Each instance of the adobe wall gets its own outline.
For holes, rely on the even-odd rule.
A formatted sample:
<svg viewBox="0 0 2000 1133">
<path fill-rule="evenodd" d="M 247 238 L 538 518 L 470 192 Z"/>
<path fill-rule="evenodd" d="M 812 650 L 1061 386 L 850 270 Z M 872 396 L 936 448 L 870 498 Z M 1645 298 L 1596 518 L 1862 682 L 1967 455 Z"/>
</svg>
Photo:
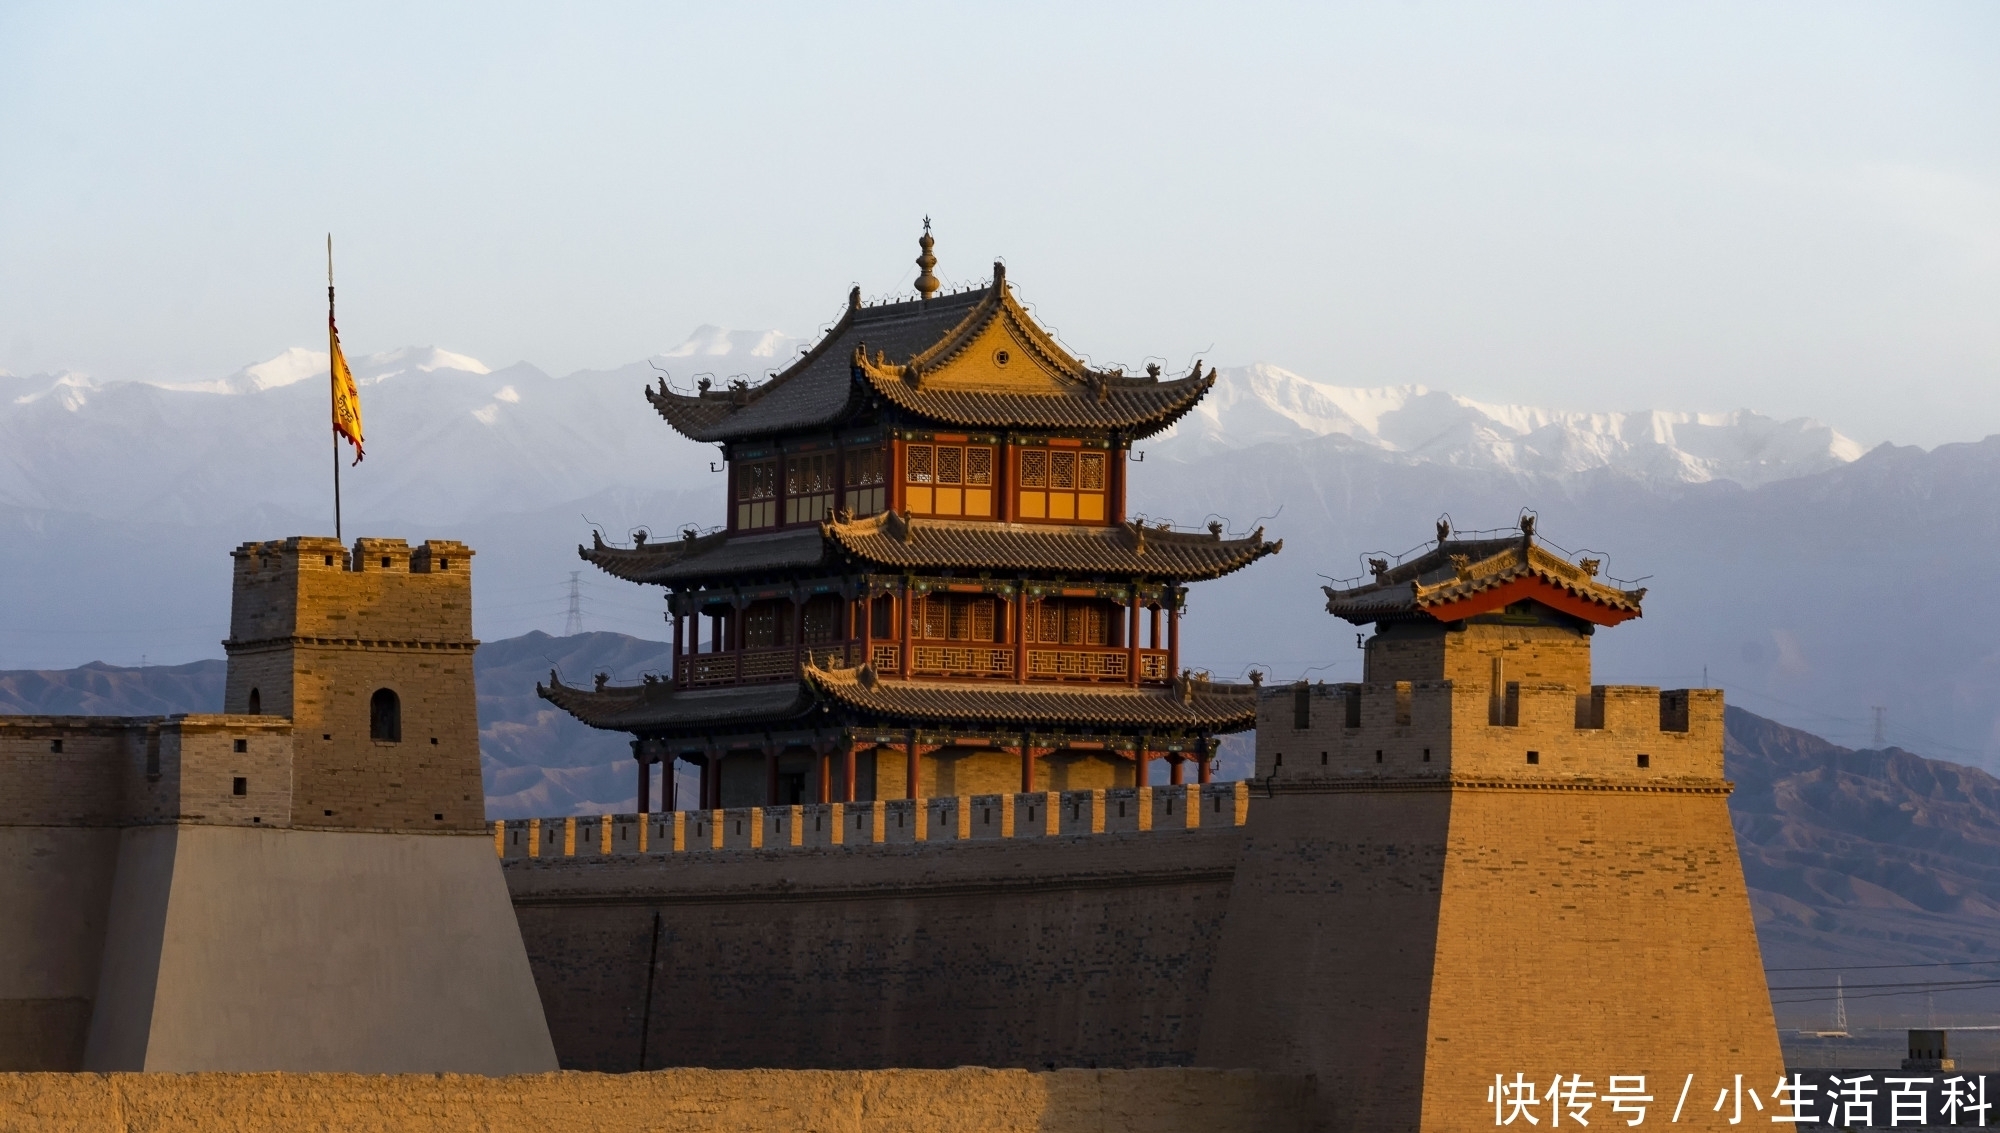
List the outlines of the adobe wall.
<svg viewBox="0 0 2000 1133">
<path fill-rule="evenodd" d="M 116 828 L 0 825 L 0 956 L 0 1071 L 63 1070 L 81 1067 L 86 1034 L 97 987 L 119 837 Z"/>
<path fill-rule="evenodd" d="M 286 830 L 187 824 L 132 827 L 118 832 L 118 855 L 84 1068 L 107 1070 L 247 1070 L 459 1071 L 494 1074 L 552 1069 L 556 1062 L 489 837 Z"/>
<path fill-rule="evenodd" d="M 373 1076 L 336 1074 L 0 1075 L 0 1128 L 27 1133 L 188 1133 L 224 1128 L 250 1133 L 285 1133 L 306 1128 L 365 1133 L 456 1133 L 468 1129 L 529 1133 L 619 1133 L 668 1128 L 689 1133 L 771 1133 L 794 1130 L 843 1133 L 1301 1133 L 1309 1082 L 1274 1076 L 1187 1069 L 1040 1073 L 966 1068 L 851 1072 L 670 1070 L 624 1075 L 557 1073 L 499 1078 L 446 1075 Z"/>
<path fill-rule="evenodd" d="M 1029 834 L 1022 796 L 1011 796 L 1019 836 L 957 839 L 956 830 L 988 829 L 984 805 L 936 813 L 956 845 L 878 842 L 630 856 L 509 857 L 505 873 L 558 1054 L 567 1068 L 622 1071 L 667 1065 L 798 1068 L 1136 1066 L 1192 1063 L 1242 832 L 1236 827 L 1120 834 Z M 737 842 L 738 811 L 694 817 Z M 876 815 L 904 802 L 857 807 L 872 840 Z M 615 828 L 610 822 L 584 826 L 583 849 Z"/>
</svg>

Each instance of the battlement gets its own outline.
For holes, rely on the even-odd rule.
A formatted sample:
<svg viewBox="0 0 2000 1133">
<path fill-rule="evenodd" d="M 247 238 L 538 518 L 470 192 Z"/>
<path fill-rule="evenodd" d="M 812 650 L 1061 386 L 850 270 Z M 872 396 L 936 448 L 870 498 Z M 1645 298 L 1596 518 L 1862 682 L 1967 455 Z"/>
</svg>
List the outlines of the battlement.
<svg viewBox="0 0 2000 1133">
<path fill-rule="evenodd" d="M 483 823 L 472 668 L 471 548 L 452 540 L 428 540 L 415 547 L 400 539 L 361 538 L 349 549 L 332 539 L 297 536 L 242 544 L 232 554 L 235 562 L 224 708 L 232 713 L 289 717 L 297 731 L 294 784 L 298 825 L 349 829 L 478 830 Z"/>
<path fill-rule="evenodd" d="M 0 826 L 110 827 L 179 823 L 284 827 L 292 824 L 292 723 L 281 718 L 201 714 L 145 717 L 0 716 L 0 822 Z"/>
<path fill-rule="evenodd" d="M 902 843 L 946 843 L 1124 833 L 1183 831 L 1245 825 L 1248 815 L 1250 785 L 1239 783 L 984 795 L 655 813 L 492 821 L 496 853 L 503 859 L 592 858 L 734 850 L 774 850 Z"/>
<path fill-rule="evenodd" d="M 333 539 L 297 536 L 281 540 L 245 542 L 231 554 L 235 561 L 229 646 L 232 651 L 259 644 L 305 638 L 414 646 L 469 643 L 472 632 L 470 593 L 472 549 L 454 540 L 428 540 L 413 549 L 404 539 L 357 538 L 351 552 Z"/>
<path fill-rule="evenodd" d="M 1648 686 L 1591 686 L 1584 692 L 1569 684 L 1506 682 L 1498 686 L 1450 681 L 1400 681 L 1362 684 L 1296 684 L 1271 687 L 1259 693 L 1257 778 L 1280 780 L 1484 777 L 1642 782 L 1722 778 L 1722 692 L 1714 689 L 1663 690 Z"/>
</svg>

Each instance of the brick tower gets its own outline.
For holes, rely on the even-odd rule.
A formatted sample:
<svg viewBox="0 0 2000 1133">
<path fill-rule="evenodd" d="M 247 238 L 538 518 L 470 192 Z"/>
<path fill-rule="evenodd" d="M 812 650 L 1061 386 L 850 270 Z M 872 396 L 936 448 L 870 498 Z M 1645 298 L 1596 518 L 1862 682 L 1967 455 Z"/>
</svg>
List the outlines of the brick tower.
<svg viewBox="0 0 2000 1133">
<path fill-rule="evenodd" d="M 1642 1078 L 1658 1123 L 1687 1095 L 1679 1124 L 1723 1125 L 1731 1113 L 1710 1108 L 1735 1077 L 1767 1098 L 1783 1067 L 1722 778 L 1722 693 L 1590 684 L 1590 640 L 1596 629 L 1639 616 L 1644 591 L 1606 584 L 1594 559 L 1573 560 L 1536 541 L 1531 517 L 1500 538 L 1457 538 L 1441 523 L 1437 543 L 1400 565 L 1374 559 L 1372 582 L 1327 591 L 1330 613 L 1374 628 L 1360 684 L 1279 686 L 1261 692 L 1257 730 L 1258 800 L 1226 921 L 1200 1044 L 1200 1064 L 1316 1073 L 1331 1124 L 1351 1130 L 1458 1130 L 1496 1125 L 1495 1076 L 1518 1098 L 1517 1073 L 1542 1097 L 1558 1072 L 1604 1096 L 1613 1076 Z M 1600 1099 L 1588 1118 L 1623 1125 Z"/>
<path fill-rule="evenodd" d="M 0 826 L 0 891 L 33 893 L 68 916 L 27 921 L 13 939 L 0 916 L 0 955 L 18 955 L 22 933 L 75 960 L 67 974 L 63 1049 L 40 1064 L 61 1069 L 520 1073 L 556 1068 L 539 997 L 483 820 L 471 639 L 469 548 L 455 542 L 359 539 L 350 554 L 334 539 L 296 537 L 236 548 L 225 713 L 209 717 L 0 719 L 0 756 L 31 741 L 58 759 L 0 779 L 0 795 L 52 797 L 63 784 L 92 784 L 99 806 L 65 818 L 59 834 L 78 859 L 69 876 L 24 874 L 41 855 L 7 851 L 24 839 Z"/>
<path fill-rule="evenodd" d="M 413 549 L 402 539 L 359 539 L 351 553 L 334 539 L 296 537 L 245 544 L 236 549 L 225 711 L 290 717 L 294 728 L 292 824 L 296 827 L 391 830 L 482 829 L 483 809 L 472 664 L 471 550 L 459 542 L 430 540 Z"/>
</svg>

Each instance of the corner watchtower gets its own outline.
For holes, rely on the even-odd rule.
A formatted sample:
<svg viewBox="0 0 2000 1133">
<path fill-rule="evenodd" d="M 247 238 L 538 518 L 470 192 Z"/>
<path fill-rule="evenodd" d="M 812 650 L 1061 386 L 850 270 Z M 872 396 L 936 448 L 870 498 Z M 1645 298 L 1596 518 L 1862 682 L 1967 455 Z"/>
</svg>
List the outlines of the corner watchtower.
<svg viewBox="0 0 2000 1133">
<path fill-rule="evenodd" d="M 235 561 L 225 712 L 289 717 L 294 724 L 293 809 L 294 826 L 378 830 L 469 830 L 482 828 L 484 818 L 472 666 L 471 549 L 455 541 L 429 540 L 413 548 L 403 539 L 358 539 L 350 550 L 331 538 L 295 537 L 244 544 L 231 553 Z"/>
<path fill-rule="evenodd" d="M 1496 1078 L 1564 1073 L 1641 1076 L 1659 1092 L 1677 1090 L 1688 1073 L 1703 1082 L 1774 1080 L 1783 1066 L 1727 803 L 1720 690 L 1592 685 L 1590 645 L 1597 630 L 1639 617 L 1645 592 L 1606 580 L 1598 561 L 1538 542 L 1531 516 L 1512 532 L 1464 537 L 1440 522 L 1436 543 L 1399 563 L 1371 560 L 1372 579 L 1326 589 L 1327 612 L 1356 625 L 1373 625 L 1360 683 L 1269 686 L 1258 693 L 1257 803 L 1230 899 L 1196 1062 L 1318 1075 L 1330 1125 L 1363 1133 L 1442 1133 L 1484 1124 Z M 1722 1121 L 1705 1110 L 1692 1120 L 1707 1127 Z"/>
</svg>

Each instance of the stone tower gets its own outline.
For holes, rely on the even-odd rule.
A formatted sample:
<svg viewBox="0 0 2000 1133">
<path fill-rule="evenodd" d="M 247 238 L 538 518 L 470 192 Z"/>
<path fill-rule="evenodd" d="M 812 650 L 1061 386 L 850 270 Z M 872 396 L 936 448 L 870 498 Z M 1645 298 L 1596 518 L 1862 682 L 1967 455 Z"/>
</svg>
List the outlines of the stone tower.
<svg viewBox="0 0 2000 1133">
<path fill-rule="evenodd" d="M 1767 1098 L 1783 1064 L 1727 806 L 1720 691 L 1591 685 L 1589 644 L 1596 629 L 1639 616 L 1644 592 L 1607 585 L 1593 559 L 1572 560 L 1536 542 L 1530 518 L 1517 533 L 1490 539 L 1457 538 L 1441 523 L 1437 545 L 1405 564 L 1375 560 L 1373 582 L 1327 592 L 1330 613 L 1374 628 L 1360 684 L 1278 686 L 1261 692 L 1257 733 L 1257 802 L 1216 962 L 1198 1062 L 1317 1074 L 1327 1123 L 1353 1130 L 1449 1130 L 1491 1127 L 1520 1073 L 1541 1098 L 1558 1072 L 1604 1095 L 1611 1076 L 1642 1077 L 1658 1122 L 1686 1095 L 1679 1124 L 1724 1125 L 1731 1113 L 1710 1108 L 1736 1075 Z M 1622 1124 L 1600 1099 L 1589 1120 Z"/>
<path fill-rule="evenodd" d="M 478 754 L 470 584 L 472 551 L 460 542 L 429 540 L 413 549 L 402 539 L 359 539 L 350 552 L 334 539 L 295 537 L 236 548 L 225 712 L 288 717 L 294 722 L 293 826 L 387 831 L 482 829 L 483 801 Z"/>
</svg>

